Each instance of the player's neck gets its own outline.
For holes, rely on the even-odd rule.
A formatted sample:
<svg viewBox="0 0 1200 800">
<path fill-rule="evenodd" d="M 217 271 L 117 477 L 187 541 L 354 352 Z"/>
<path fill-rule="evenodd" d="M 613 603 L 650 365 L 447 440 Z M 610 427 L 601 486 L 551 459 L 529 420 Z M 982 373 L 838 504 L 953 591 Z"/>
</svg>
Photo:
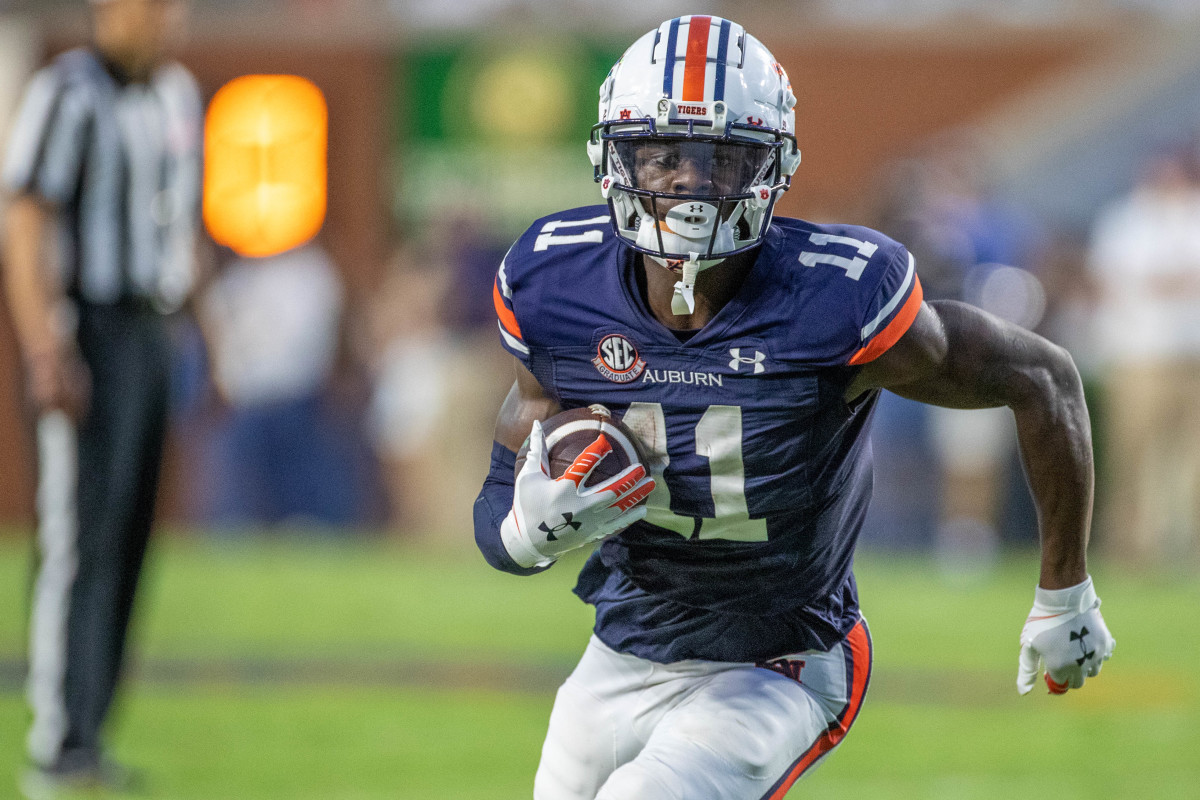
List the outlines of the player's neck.
<svg viewBox="0 0 1200 800">
<path fill-rule="evenodd" d="M 759 253 L 755 250 L 732 258 L 698 273 L 695 288 L 695 311 L 689 315 L 677 315 L 672 312 L 671 304 L 676 282 L 680 279 L 677 275 L 645 255 L 638 263 L 638 282 L 651 314 L 666 327 L 676 330 L 694 330 L 705 326 L 739 291 Z"/>
</svg>

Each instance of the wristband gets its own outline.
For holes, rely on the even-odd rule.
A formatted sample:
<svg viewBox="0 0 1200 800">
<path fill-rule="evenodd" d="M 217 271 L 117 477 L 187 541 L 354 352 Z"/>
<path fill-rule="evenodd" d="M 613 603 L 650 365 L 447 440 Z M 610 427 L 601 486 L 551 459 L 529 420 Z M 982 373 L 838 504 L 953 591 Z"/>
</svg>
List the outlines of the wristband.
<svg viewBox="0 0 1200 800">
<path fill-rule="evenodd" d="M 516 455 L 499 443 L 493 443 L 489 473 L 474 504 L 474 533 L 477 546 L 489 565 L 498 570 L 512 574 L 525 576 L 544 571 L 549 565 L 538 567 L 523 567 L 515 561 L 506 548 L 501 533 L 501 527 L 512 506 L 514 491 L 514 474 Z"/>
</svg>

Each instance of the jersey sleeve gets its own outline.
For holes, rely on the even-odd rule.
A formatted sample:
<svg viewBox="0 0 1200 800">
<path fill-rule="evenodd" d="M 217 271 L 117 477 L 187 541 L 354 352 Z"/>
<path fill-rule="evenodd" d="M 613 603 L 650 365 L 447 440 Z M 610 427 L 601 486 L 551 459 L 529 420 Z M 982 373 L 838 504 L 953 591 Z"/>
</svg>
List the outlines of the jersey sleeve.
<svg viewBox="0 0 1200 800">
<path fill-rule="evenodd" d="M 3 168 L 3 182 L 5 189 L 15 194 L 31 193 L 55 203 L 66 203 L 73 195 L 79 180 L 86 140 L 84 128 L 87 122 L 84 104 L 78 92 L 72 92 L 58 66 L 52 65 L 36 73 L 27 87 L 12 126 Z"/>
<path fill-rule="evenodd" d="M 530 350 L 523 337 L 513 302 L 513 288 L 509 281 L 508 261 L 514 256 L 511 248 L 499 267 L 494 283 L 493 297 L 502 345 L 505 349 L 518 358 L 527 369 L 531 368 Z"/>
<path fill-rule="evenodd" d="M 898 247 L 879 280 L 878 284 L 866 307 L 866 313 L 859 332 L 859 347 L 850 357 L 848 365 L 860 365 L 875 360 L 894 345 L 910 327 L 915 319 L 923 301 L 923 293 L 912 256 L 904 247 Z"/>
</svg>

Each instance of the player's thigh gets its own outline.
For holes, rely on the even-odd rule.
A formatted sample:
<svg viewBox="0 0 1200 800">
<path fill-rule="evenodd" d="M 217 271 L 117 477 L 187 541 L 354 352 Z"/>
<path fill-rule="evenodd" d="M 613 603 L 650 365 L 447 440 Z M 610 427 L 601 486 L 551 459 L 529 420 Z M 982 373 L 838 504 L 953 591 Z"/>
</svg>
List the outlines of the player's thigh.
<svg viewBox="0 0 1200 800">
<path fill-rule="evenodd" d="M 634 731 L 634 723 L 647 717 L 645 684 L 654 669 L 649 663 L 611 651 L 593 638 L 577 668 L 557 692 L 535 781 L 534 800 L 591 800 L 616 767 L 633 758 L 643 744 Z"/>
<path fill-rule="evenodd" d="M 782 798 L 793 784 L 841 742 L 860 709 L 869 678 L 871 655 L 865 624 L 854 629 L 847 641 L 827 653 L 804 653 L 775 663 L 779 670 L 749 666 L 723 671 L 703 683 L 686 702 L 678 704 L 661 719 L 645 747 L 635 759 L 615 770 L 595 800 L 619 800 L 641 797 L 669 800 L 753 800 Z"/>
<path fill-rule="evenodd" d="M 746 667 L 717 674 L 696 694 L 664 717 L 637 758 L 615 771 L 596 799 L 645 798 L 680 800 L 719 798 L 726 800 L 757 800 L 788 769 L 798 754 L 809 748 L 829 726 L 831 718 L 824 705 L 798 683 L 765 668 Z"/>
</svg>

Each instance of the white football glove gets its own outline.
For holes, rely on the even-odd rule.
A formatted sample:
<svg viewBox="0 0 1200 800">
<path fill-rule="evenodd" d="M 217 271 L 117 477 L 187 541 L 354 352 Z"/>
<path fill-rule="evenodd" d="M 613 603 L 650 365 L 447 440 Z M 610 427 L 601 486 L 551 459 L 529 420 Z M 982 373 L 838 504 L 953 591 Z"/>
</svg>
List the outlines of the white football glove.
<svg viewBox="0 0 1200 800">
<path fill-rule="evenodd" d="M 644 518 L 648 507 L 638 504 L 653 491 L 655 483 L 642 465 L 634 464 L 612 478 L 591 487 L 583 486 L 594 468 L 612 449 L 605 436 L 601 436 L 584 450 L 560 478 L 551 478 L 545 436 L 540 422 L 535 421 L 530 436 L 527 458 L 515 481 L 513 507 L 503 521 L 500 530 L 504 546 L 515 562 L 523 567 L 547 566 L 564 553 L 613 534 Z"/>
<path fill-rule="evenodd" d="M 1089 576 L 1083 583 L 1061 590 L 1036 589 L 1034 604 L 1022 631 L 1017 687 L 1020 694 L 1027 694 L 1033 687 L 1041 667 L 1045 665 L 1045 679 L 1051 693 L 1058 694 L 1082 687 L 1087 677 L 1097 677 L 1104 661 L 1111 657 L 1115 643 L 1099 611 L 1100 603 Z"/>
</svg>

